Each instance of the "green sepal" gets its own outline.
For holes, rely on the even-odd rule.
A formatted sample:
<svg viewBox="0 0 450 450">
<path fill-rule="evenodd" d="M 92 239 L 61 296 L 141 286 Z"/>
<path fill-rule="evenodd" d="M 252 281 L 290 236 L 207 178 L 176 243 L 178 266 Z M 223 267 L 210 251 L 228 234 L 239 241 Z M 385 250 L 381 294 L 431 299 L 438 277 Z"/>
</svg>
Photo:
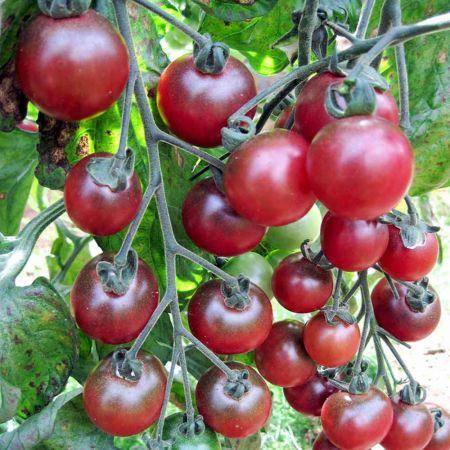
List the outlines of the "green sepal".
<svg viewBox="0 0 450 450">
<path fill-rule="evenodd" d="M 74 17 L 82 15 L 89 7 L 91 3 L 91 0 L 38 0 L 38 5 L 41 10 L 43 14 L 47 15 L 55 19 L 61 19 L 70 17 Z"/>
</svg>

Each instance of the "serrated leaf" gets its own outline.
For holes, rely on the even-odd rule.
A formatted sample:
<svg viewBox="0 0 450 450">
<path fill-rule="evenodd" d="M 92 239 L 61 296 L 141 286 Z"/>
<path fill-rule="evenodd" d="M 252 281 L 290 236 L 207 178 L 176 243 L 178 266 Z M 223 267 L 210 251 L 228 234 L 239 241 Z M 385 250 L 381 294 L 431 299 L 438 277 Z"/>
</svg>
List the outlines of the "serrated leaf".
<svg viewBox="0 0 450 450">
<path fill-rule="evenodd" d="M 242 21 L 265 15 L 270 12 L 277 2 L 277 0 L 257 0 L 253 2 L 249 1 L 246 5 L 244 1 L 240 3 L 235 0 L 193 0 L 208 14 L 214 16 L 221 20 L 229 22 L 238 21 Z"/>
<path fill-rule="evenodd" d="M 20 389 L 16 388 L 0 378 L 0 423 L 3 423 L 11 419 L 15 416 L 19 403 L 21 395 Z"/>
</svg>

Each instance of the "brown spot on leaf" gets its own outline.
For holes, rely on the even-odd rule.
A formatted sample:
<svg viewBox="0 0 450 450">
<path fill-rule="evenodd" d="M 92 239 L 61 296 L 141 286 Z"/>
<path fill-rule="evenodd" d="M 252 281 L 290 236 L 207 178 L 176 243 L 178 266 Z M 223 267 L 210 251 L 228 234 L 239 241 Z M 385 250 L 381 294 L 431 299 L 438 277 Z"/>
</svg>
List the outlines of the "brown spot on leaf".
<svg viewBox="0 0 450 450">
<path fill-rule="evenodd" d="M 440 64 L 446 63 L 448 56 L 446 52 L 439 52 L 437 60 Z"/>
<path fill-rule="evenodd" d="M 36 386 L 34 382 L 32 380 L 29 384 L 30 387 L 33 388 Z"/>
<path fill-rule="evenodd" d="M 19 336 L 15 335 L 14 336 L 13 341 L 15 345 L 21 345 L 23 342 L 21 338 Z"/>
<path fill-rule="evenodd" d="M 29 349 L 25 351 L 25 354 L 29 357 L 31 357 L 33 352 L 33 350 L 31 349 Z"/>
<path fill-rule="evenodd" d="M 27 372 L 28 371 L 32 370 L 35 366 L 34 362 L 31 362 L 27 364 L 24 366 L 24 368 Z"/>
<path fill-rule="evenodd" d="M 5 200 L 7 197 L 7 193 L 5 192 L 0 192 L 0 200 Z"/>
</svg>

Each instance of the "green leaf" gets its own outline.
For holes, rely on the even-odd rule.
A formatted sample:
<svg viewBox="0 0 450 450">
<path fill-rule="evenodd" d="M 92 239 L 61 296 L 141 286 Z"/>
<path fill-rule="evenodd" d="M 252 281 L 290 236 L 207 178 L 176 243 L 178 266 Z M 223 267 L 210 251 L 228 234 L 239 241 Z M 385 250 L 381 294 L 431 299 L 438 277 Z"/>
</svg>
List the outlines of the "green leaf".
<svg viewBox="0 0 450 450">
<path fill-rule="evenodd" d="M 225 438 L 223 449 L 226 450 L 260 450 L 262 445 L 262 440 L 261 435 L 259 432 L 246 438 L 241 439 L 237 439 Z"/>
<path fill-rule="evenodd" d="M 198 379 L 213 365 L 211 361 L 198 350 L 195 347 L 191 346 L 186 349 L 186 355 L 188 370 L 190 374 L 194 376 L 194 378 Z"/>
<path fill-rule="evenodd" d="M 66 303 L 46 279 L 38 278 L 30 286 L 22 288 L 15 287 L 2 290 L 0 306 L 0 367 L 0 375 L 5 381 L 21 390 L 22 396 L 19 405 L 18 414 L 23 417 L 37 413 L 55 397 L 64 387 L 78 355 L 77 347 L 78 341 L 75 326 Z"/>
<path fill-rule="evenodd" d="M 0 435 L 0 448 L 11 450 L 23 450 L 34 449 L 37 444 L 51 435 L 54 429 L 56 417 L 60 409 L 68 402 L 77 396 L 81 394 L 83 389 L 79 388 L 59 396 L 51 403 L 39 413 L 23 422 L 20 426 L 12 431 Z"/>
<path fill-rule="evenodd" d="M 16 413 L 20 399 L 21 395 L 21 390 L 11 385 L 0 378 L 0 423 L 3 423 L 13 418 Z"/>
<path fill-rule="evenodd" d="M 271 11 L 277 2 L 277 0 L 257 0 L 252 4 L 241 4 L 234 0 L 212 0 L 208 1 L 200 0 L 193 0 L 208 14 L 214 16 L 221 20 L 229 22 L 238 21 L 242 21 L 256 17 L 265 15 Z"/>
<path fill-rule="evenodd" d="M 16 130 L 10 133 L 0 133 L 0 232 L 9 235 L 15 235 L 18 231 L 30 190 L 33 179 L 33 174 L 37 161 L 36 145 L 37 139 L 36 135 L 26 133 L 19 130 Z"/>
</svg>

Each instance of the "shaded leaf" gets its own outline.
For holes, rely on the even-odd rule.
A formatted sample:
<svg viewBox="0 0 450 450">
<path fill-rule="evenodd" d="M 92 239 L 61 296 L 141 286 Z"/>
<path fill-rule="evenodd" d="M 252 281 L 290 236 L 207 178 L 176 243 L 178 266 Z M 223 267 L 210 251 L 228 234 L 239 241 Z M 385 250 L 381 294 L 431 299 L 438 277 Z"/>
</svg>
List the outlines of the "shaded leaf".
<svg viewBox="0 0 450 450">
<path fill-rule="evenodd" d="M 274 7 L 278 0 L 270 0 L 242 1 L 238 2 L 237 0 L 194 0 L 207 14 L 212 15 L 221 20 L 230 22 L 235 21 L 242 21 L 256 17 L 266 15 Z"/>
<path fill-rule="evenodd" d="M 21 395 L 21 390 L 11 385 L 0 378 L 0 423 L 5 422 L 13 418 L 16 413 L 20 399 Z"/>
</svg>

